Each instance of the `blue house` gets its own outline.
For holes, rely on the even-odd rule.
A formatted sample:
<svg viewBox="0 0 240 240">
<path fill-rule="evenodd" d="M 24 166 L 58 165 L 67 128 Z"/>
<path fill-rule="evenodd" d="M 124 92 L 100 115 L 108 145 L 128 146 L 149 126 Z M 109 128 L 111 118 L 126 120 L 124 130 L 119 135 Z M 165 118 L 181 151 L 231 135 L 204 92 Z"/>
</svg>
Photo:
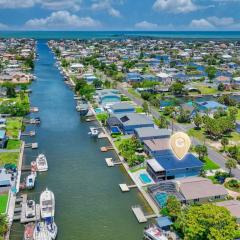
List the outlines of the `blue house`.
<svg viewBox="0 0 240 240">
<path fill-rule="evenodd" d="M 111 105 L 109 111 L 115 114 L 131 113 L 135 112 L 135 107 L 132 105 L 128 103 L 120 102 L 118 103 L 114 103 L 116 104 Z"/>
<path fill-rule="evenodd" d="M 114 117 L 118 120 L 119 124 L 119 128 L 121 129 L 124 134 L 133 134 L 135 129 L 137 128 L 148 127 L 153 127 L 154 125 L 153 121 L 148 117 L 146 115 L 134 113 L 128 113 L 124 114 L 115 114 Z"/>
<path fill-rule="evenodd" d="M 129 82 L 137 82 L 142 81 L 142 78 L 141 74 L 134 72 L 132 73 L 127 73 L 126 77 L 126 81 Z"/>
</svg>

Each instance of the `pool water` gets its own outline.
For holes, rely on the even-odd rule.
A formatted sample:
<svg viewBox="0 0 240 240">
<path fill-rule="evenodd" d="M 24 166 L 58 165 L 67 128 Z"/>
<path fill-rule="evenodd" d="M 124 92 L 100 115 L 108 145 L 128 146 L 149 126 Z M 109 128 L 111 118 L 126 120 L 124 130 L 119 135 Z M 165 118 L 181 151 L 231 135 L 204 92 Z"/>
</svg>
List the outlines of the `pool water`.
<svg viewBox="0 0 240 240">
<path fill-rule="evenodd" d="M 145 184 L 149 183 L 153 182 L 152 181 L 147 174 L 143 173 L 139 175 L 140 180 Z"/>
<path fill-rule="evenodd" d="M 111 133 L 121 133 L 118 127 L 114 126 L 112 127 L 111 128 Z"/>
<path fill-rule="evenodd" d="M 101 108 L 98 108 L 94 109 L 96 113 L 96 114 L 104 112 L 103 111 L 103 109 Z"/>
<path fill-rule="evenodd" d="M 158 204 L 161 208 L 165 206 L 166 205 L 167 199 L 168 197 L 166 193 L 162 192 L 160 193 L 159 191 L 157 194 L 156 192 L 155 198 Z"/>
</svg>

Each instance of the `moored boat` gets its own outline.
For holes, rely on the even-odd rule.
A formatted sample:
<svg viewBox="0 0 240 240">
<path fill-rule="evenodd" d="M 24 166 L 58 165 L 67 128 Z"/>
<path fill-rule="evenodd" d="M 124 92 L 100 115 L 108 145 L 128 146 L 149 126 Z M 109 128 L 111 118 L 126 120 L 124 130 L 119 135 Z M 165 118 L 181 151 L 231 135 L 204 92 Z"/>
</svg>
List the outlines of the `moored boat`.
<svg viewBox="0 0 240 240">
<path fill-rule="evenodd" d="M 43 219 L 52 218 L 54 217 L 55 211 L 55 198 L 53 192 L 51 191 L 46 188 L 46 190 L 41 193 L 40 198 L 40 204 L 41 216 Z"/>
<path fill-rule="evenodd" d="M 28 200 L 26 204 L 26 210 L 25 214 L 26 218 L 31 218 L 35 217 L 36 213 L 36 208 L 35 201 L 33 200 Z"/>
<path fill-rule="evenodd" d="M 90 132 L 88 134 L 92 136 L 98 136 L 99 132 L 99 130 L 98 129 L 94 127 L 90 127 Z"/>
<path fill-rule="evenodd" d="M 35 185 L 36 176 L 36 172 L 32 172 L 31 174 L 27 176 L 26 181 L 26 188 L 29 189 L 33 189 Z"/>
<path fill-rule="evenodd" d="M 47 218 L 45 222 L 45 224 L 46 228 L 50 235 L 52 239 L 55 239 L 56 238 L 58 229 L 56 223 L 54 222 L 54 218 Z"/>
<path fill-rule="evenodd" d="M 48 165 L 47 160 L 44 154 L 39 154 L 37 158 L 36 157 L 36 161 L 37 171 L 41 172 L 49 170 L 48 169 Z"/>
<path fill-rule="evenodd" d="M 34 234 L 35 224 L 33 223 L 29 223 L 25 225 L 24 232 L 24 240 L 34 240 Z"/>
<path fill-rule="evenodd" d="M 34 232 L 34 240 L 50 240 L 52 239 L 48 231 L 47 230 L 44 222 L 38 222 L 35 227 Z"/>
</svg>

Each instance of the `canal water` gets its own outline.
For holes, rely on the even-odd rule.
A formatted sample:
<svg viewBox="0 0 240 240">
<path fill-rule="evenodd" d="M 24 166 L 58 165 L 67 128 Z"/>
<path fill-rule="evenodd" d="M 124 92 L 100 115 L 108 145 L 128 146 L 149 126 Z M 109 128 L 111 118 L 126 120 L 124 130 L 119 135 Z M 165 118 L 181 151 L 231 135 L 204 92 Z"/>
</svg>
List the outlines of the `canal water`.
<svg viewBox="0 0 240 240">
<path fill-rule="evenodd" d="M 38 175 L 35 190 L 29 193 L 29 198 L 35 199 L 38 203 L 40 193 L 47 187 L 54 192 L 56 200 L 56 211 L 55 220 L 59 228 L 58 237 L 59 240 L 136 240 L 142 239 L 142 233 L 144 225 L 138 224 L 131 210 L 131 206 L 137 204 L 143 204 L 141 197 L 136 190 L 132 190 L 128 193 L 121 193 L 118 184 L 120 183 L 129 182 L 129 178 L 121 168 L 108 168 L 105 163 L 104 157 L 116 157 L 113 152 L 105 153 L 100 153 L 100 147 L 109 144 L 104 140 L 93 139 L 88 135 L 89 127 L 93 124 L 80 121 L 79 115 L 75 109 L 75 102 L 73 98 L 73 93 L 65 84 L 61 75 L 55 65 L 54 56 L 50 51 L 45 41 L 42 40 L 37 43 L 37 52 L 39 55 L 34 71 L 37 79 L 31 86 L 32 91 L 31 98 L 31 105 L 39 107 L 40 112 L 31 115 L 41 117 L 41 125 L 35 128 L 37 135 L 33 138 L 25 138 L 25 142 L 38 142 L 39 146 L 39 150 L 25 150 L 24 163 L 28 164 L 36 157 L 38 153 L 43 152 L 47 158 L 49 167 L 49 171 Z M 23 226 L 15 222 L 11 237 L 12 240 L 18 240 L 22 239 L 23 233 Z M 34 127 L 27 127 L 28 131 Z"/>
</svg>

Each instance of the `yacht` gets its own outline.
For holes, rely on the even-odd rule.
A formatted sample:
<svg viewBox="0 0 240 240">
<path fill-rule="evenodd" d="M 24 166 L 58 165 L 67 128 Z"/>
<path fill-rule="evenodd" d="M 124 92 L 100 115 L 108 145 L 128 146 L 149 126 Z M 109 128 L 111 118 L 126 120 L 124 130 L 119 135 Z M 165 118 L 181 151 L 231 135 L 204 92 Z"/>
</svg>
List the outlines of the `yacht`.
<svg viewBox="0 0 240 240">
<path fill-rule="evenodd" d="M 38 222 L 35 227 L 34 232 L 34 240 L 52 240 L 52 239 L 48 231 L 47 230 L 44 222 Z"/>
<path fill-rule="evenodd" d="M 26 210 L 25 214 L 26 218 L 31 218 L 35 217 L 36 213 L 36 208 L 35 201 L 33 200 L 28 200 L 26 204 Z"/>
<path fill-rule="evenodd" d="M 98 136 L 99 133 L 98 129 L 94 127 L 90 127 L 90 132 L 88 134 L 92 136 Z"/>
<path fill-rule="evenodd" d="M 37 170 L 40 172 L 47 171 L 48 169 L 48 165 L 47 160 L 44 154 L 39 154 L 37 158 L 36 159 Z"/>
<path fill-rule="evenodd" d="M 55 211 L 55 198 L 53 192 L 51 191 L 46 188 L 46 190 L 41 193 L 40 198 L 40 204 L 41 216 L 43 219 L 52 218 L 54 217 Z"/>
<path fill-rule="evenodd" d="M 162 231 L 155 226 L 151 226 L 147 228 L 144 231 L 144 239 L 149 240 L 168 240 L 167 236 L 162 232 L 164 231 Z"/>
<path fill-rule="evenodd" d="M 36 176 L 36 172 L 32 172 L 31 174 L 27 176 L 26 181 L 26 188 L 29 189 L 33 189 L 35 185 Z"/>
<path fill-rule="evenodd" d="M 24 230 L 24 240 L 34 240 L 34 237 L 33 239 L 35 224 L 33 223 L 29 223 L 25 225 Z"/>
<path fill-rule="evenodd" d="M 47 218 L 45 222 L 45 224 L 46 228 L 49 233 L 49 235 L 50 235 L 52 239 L 56 239 L 58 229 L 56 223 L 55 223 L 53 218 Z"/>
</svg>

